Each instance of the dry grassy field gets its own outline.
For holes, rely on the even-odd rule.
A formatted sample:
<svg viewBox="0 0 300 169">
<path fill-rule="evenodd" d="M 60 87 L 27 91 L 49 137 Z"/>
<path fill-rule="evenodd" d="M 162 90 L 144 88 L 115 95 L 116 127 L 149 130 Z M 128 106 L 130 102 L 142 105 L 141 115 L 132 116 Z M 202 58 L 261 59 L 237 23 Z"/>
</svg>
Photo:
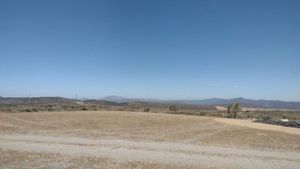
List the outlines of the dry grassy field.
<svg viewBox="0 0 300 169">
<path fill-rule="evenodd" d="M 158 168 L 276 168 L 300 168 L 300 129 L 262 124 L 257 125 L 245 120 L 219 119 L 208 117 L 166 114 L 119 111 L 70 111 L 68 112 L 42 112 L 20 113 L 0 113 L 0 168 L 143 168 L 147 169 Z"/>
</svg>

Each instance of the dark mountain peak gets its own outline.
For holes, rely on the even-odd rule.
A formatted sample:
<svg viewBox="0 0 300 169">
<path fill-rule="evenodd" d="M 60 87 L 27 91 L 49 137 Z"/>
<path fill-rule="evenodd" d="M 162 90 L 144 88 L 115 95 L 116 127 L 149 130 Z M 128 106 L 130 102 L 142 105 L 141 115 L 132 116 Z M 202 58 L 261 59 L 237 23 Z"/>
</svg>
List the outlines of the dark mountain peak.
<svg viewBox="0 0 300 169">
<path fill-rule="evenodd" d="M 252 99 L 248 99 L 241 97 L 238 97 L 229 99 L 230 100 L 250 100 Z"/>
</svg>

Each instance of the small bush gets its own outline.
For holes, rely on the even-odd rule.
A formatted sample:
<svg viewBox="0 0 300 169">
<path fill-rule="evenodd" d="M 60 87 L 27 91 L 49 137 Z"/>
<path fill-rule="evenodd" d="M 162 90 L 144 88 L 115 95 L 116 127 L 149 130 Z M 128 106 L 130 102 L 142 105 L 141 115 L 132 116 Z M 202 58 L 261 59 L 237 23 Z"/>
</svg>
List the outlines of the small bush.
<svg viewBox="0 0 300 169">
<path fill-rule="evenodd" d="M 81 110 L 85 111 L 88 110 L 84 105 L 81 109 Z"/>
<path fill-rule="evenodd" d="M 199 115 L 202 116 L 204 116 L 208 113 L 202 112 L 201 111 Z"/>
<path fill-rule="evenodd" d="M 287 114 L 284 113 L 282 116 L 282 119 L 288 119 Z"/>
<path fill-rule="evenodd" d="M 269 116 L 263 116 L 262 115 L 261 120 L 266 121 L 272 120 L 271 119 L 271 117 Z"/>
<path fill-rule="evenodd" d="M 118 108 L 117 111 L 125 111 L 125 108 Z"/>
<path fill-rule="evenodd" d="M 175 113 L 177 109 L 176 106 L 177 105 L 171 104 L 169 107 L 169 111 Z"/>
<path fill-rule="evenodd" d="M 149 112 L 150 110 L 150 108 L 144 108 L 144 112 Z"/>
</svg>

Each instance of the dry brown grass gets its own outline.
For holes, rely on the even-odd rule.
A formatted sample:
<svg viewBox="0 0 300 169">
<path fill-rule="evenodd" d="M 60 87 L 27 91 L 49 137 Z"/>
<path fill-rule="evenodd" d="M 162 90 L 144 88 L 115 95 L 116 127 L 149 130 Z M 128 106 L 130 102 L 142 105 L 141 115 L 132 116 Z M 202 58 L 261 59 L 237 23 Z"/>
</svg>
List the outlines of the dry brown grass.
<svg viewBox="0 0 300 169">
<path fill-rule="evenodd" d="M 63 138 L 67 141 L 71 141 L 70 136 L 74 137 L 104 140 L 104 139 L 137 141 L 146 147 L 148 147 L 142 143 L 147 142 L 157 143 L 158 142 L 187 144 L 192 145 L 218 147 L 230 147 L 234 150 L 238 151 L 242 149 L 257 151 L 259 156 L 259 150 L 273 152 L 285 152 L 298 154 L 300 151 L 300 135 L 264 129 L 244 127 L 218 122 L 212 117 L 151 113 L 119 111 L 76 111 L 72 112 L 46 112 L 24 113 L 0 113 L 0 133 L 4 145 L 11 142 L 5 139 L 5 135 L 25 136 L 45 136 L 43 138 Z M 102 169 L 106 168 L 115 169 L 119 168 L 122 169 L 130 168 L 137 169 L 175 169 L 184 168 L 188 169 L 197 168 L 207 168 L 203 164 L 196 166 L 189 163 L 162 163 L 158 161 L 136 161 L 136 159 L 126 161 L 113 158 L 111 159 L 107 156 L 75 156 L 64 153 L 59 154 L 55 151 L 50 152 L 40 151 L 14 151 L 7 149 L 0 149 L 0 168 L 83 168 L 93 168 Z M 220 156 L 219 152 L 211 158 L 224 158 L 223 160 L 228 161 L 233 152 L 230 150 L 226 157 Z M 39 145 L 54 144 L 53 140 L 46 140 L 50 143 L 39 143 L 41 141 L 32 139 L 28 144 L 38 143 Z M 295 160 L 291 162 L 283 160 L 283 164 L 292 166 L 300 161 Z M 12 140 L 14 144 L 19 145 L 18 140 Z M 25 146 L 26 140 L 20 140 Z M 84 145 L 88 148 L 94 145 Z M 156 152 L 163 151 L 158 148 Z M 77 148 L 82 148 L 80 143 Z M 144 149 L 139 149 L 136 151 L 141 151 Z M 212 162 L 210 166 L 215 166 Z"/>
<path fill-rule="evenodd" d="M 296 151 L 300 151 L 300 135 L 289 134 L 281 132 L 255 129 L 231 125 L 215 122 L 212 117 L 204 117 L 180 115 L 175 115 L 151 113 L 107 111 L 87 111 L 77 112 L 49 112 L 27 113 L 0 113 L 0 134 L 28 134 L 52 136 L 70 136 L 94 138 L 109 138 L 126 139 L 146 141 L 163 141 L 187 143 L 199 144 L 216 145 L 235 147 L 244 147 L 287 149 Z"/>
</svg>

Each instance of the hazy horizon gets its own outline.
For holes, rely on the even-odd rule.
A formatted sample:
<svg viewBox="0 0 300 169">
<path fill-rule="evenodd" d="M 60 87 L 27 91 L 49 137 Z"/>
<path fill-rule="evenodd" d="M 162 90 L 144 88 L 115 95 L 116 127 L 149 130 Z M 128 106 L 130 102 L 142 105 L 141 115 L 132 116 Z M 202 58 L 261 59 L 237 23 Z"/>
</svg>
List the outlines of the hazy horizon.
<svg viewBox="0 0 300 169">
<path fill-rule="evenodd" d="M 132 99 L 151 100 L 159 100 L 163 101 L 174 100 L 187 100 L 185 101 L 192 100 L 197 100 L 216 99 L 228 99 L 226 100 L 233 99 L 238 99 L 243 98 L 241 99 L 259 100 L 277 101 L 290 102 L 300 102 L 300 100 L 285 100 L 273 99 L 255 98 L 237 97 L 228 98 L 220 97 L 216 97 L 200 98 L 202 97 L 194 98 L 158 98 L 140 97 L 128 97 L 116 95 L 109 95 L 101 97 L 78 97 L 78 95 L 73 97 L 55 96 L 57 95 L 47 96 L 42 95 L 38 96 L 30 96 L 32 95 L 26 96 L 1 96 L 0 94 L 0 97 L 9 98 L 30 98 L 49 97 L 58 97 L 70 99 L 92 99 L 99 100 L 104 99 L 111 97 L 118 97 L 126 99 Z"/>
<path fill-rule="evenodd" d="M 8 97 L 60 96 L 74 99 L 77 93 L 78 98 L 100 98 L 112 95 L 135 98 L 172 99 L 170 100 L 185 99 L 228 98 L 242 97 L 252 99 L 258 99 L 292 101 L 300 101 L 300 1 L 294 0 L 239 1 L 235 0 L 223 1 L 218 0 L 188 1 L 157 1 L 134 0 L 126 1 L 117 0 L 89 1 L 78 0 L 48 1 L 29 0 L 25 1 L 1 0 L 0 8 L 0 96 Z"/>
</svg>

